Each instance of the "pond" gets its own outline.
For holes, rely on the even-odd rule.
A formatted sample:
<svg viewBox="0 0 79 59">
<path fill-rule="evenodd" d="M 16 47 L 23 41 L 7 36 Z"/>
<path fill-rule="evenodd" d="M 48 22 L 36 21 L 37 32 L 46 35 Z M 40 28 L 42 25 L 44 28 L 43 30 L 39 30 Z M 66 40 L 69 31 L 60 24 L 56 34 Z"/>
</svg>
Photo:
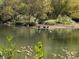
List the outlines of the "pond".
<svg viewBox="0 0 79 59">
<path fill-rule="evenodd" d="M 11 59 L 33 59 L 33 57 L 36 53 L 35 52 L 35 44 L 36 46 L 38 42 L 42 42 L 44 47 L 43 50 L 44 48 L 44 59 L 78 59 L 79 57 L 79 30 L 65 29 L 59 29 L 45 30 L 40 30 L 31 28 L 19 27 L 12 27 L 4 26 L 0 26 L 0 46 L 6 47 L 7 49 L 8 45 L 8 41 L 6 40 L 6 36 L 11 35 L 13 36 L 13 40 L 12 41 L 15 45 L 16 49 L 20 49 L 19 50 L 24 47 L 27 47 L 27 51 L 28 50 L 32 50 L 30 49 L 34 50 L 32 52 L 32 56 L 26 56 L 25 58 L 25 53 L 18 53 Z M 31 47 L 31 49 L 29 48 L 28 47 Z M 38 58 L 41 59 L 43 58 Z"/>
</svg>

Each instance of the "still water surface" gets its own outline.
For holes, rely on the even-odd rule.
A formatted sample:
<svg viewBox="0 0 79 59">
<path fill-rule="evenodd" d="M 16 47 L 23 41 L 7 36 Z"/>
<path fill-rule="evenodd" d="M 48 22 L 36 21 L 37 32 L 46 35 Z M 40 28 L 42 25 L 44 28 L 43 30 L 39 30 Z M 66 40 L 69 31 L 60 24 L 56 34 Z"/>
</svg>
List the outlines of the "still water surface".
<svg viewBox="0 0 79 59">
<path fill-rule="evenodd" d="M 39 30 L 30 28 L 20 27 L 14 27 L 0 26 L 0 46 L 2 46 L 7 47 L 8 43 L 6 39 L 6 36 L 11 35 L 14 37 L 13 40 L 14 44 L 15 44 L 17 49 L 20 49 L 20 47 L 27 46 L 32 46 L 34 54 L 35 52 L 34 51 L 34 47 L 37 43 L 38 42 L 40 41 L 43 42 L 44 50 L 44 59 L 65 59 L 67 54 L 65 50 L 69 51 L 70 53 L 76 57 L 79 57 L 79 30 L 65 29 L 61 29 L 47 30 Z M 25 59 L 23 55 L 18 55 L 14 58 L 17 59 Z M 31 57 L 27 59 L 33 59 Z"/>
</svg>

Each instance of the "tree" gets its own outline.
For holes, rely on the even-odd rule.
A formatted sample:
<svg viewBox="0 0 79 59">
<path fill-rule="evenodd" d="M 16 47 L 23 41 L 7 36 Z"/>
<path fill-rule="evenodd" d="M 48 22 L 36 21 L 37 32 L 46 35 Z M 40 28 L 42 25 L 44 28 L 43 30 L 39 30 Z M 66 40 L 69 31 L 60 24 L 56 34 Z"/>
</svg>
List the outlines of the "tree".
<svg viewBox="0 0 79 59">
<path fill-rule="evenodd" d="M 73 18 L 79 18 L 79 0 L 70 0 L 69 8 L 69 12 L 72 14 L 70 16 Z"/>
<path fill-rule="evenodd" d="M 52 9 L 53 13 L 52 11 L 53 18 L 57 18 L 58 16 L 64 14 L 65 16 L 68 12 L 67 9 L 69 1 L 67 0 L 52 0 L 52 2 L 51 2 L 53 10 Z"/>
</svg>

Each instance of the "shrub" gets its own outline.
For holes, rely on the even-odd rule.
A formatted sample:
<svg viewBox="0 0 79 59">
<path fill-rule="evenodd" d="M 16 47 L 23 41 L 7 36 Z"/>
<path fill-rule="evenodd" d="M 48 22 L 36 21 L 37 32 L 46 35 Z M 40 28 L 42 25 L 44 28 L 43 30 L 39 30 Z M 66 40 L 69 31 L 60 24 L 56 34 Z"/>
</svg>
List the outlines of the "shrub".
<svg viewBox="0 0 79 59">
<path fill-rule="evenodd" d="M 70 17 L 66 16 L 59 16 L 56 21 L 57 23 L 64 24 L 75 24 L 75 23 Z"/>
<path fill-rule="evenodd" d="M 58 18 L 57 19 L 53 19 L 45 21 L 44 23 L 47 24 L 51 25 L 58 24 L 75 24 L 77 23 L 73 21 L 70 17 L 66 16 L 58 16 Z"/>
</svg>

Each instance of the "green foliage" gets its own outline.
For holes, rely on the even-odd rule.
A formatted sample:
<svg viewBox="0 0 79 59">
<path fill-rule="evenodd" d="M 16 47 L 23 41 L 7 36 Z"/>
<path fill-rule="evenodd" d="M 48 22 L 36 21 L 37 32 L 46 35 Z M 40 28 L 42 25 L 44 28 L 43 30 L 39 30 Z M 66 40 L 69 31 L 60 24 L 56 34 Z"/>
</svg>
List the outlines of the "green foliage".
<svg viewBox="0 0 79 59">
<path fill-rule="evenodd" d="M 60 24 L 75 24 L 77 23 L 73 21 L 70 17 L 66 16 L 61 16 L 59 15 L 57 19 L 54 19 L 48 20 L 43 23 L 51 25 Z"/>
<path fill-rule="evenodd" d="M 20 22 L 24 23 L 32 21 L 29 19 L 32 19 L 31 16 L 36 18 L 37 21 L 39 18 L 39 22 L 37 23 L 41 22 L 41 23 L 47 19 L 49 19 L 48 23 L 50 20 L 50 16 L 52 18 L 56 18 L 54 19 L 58 18 L 59 15 L 63 15 L 72 16 L 70 17 L 74 18 L 72 17 L 77 18 L 79 17 L 79 10 L 78 12 L 79 8 L 78 5 L 79 7 L 79 1 L 75 0 L 77 1 L 73 0 L 9 0 L 3 1 L 5 0 L 0 0 L 0 22 L 5 23 L 12 22 L 9 24 L 14 24 L 12 23 L 16 24 L 17 21 Z M 49 11 L 51 15 L 48 15 Z"/>
<path fill-rule="evenodd" d="M 0 47 L 0 52 L 1 50 L 2 55 L 1 55 L 3 58 L 12 59 L 13 55 L 14 57 L 15 48 L 13 42 L 12 44 L 13 36 L 12 35 L 8 35 L 10 36 L 6 36 L 8 37 L 6 38 L 8 42 L 8 47 L 7 48 L 3 47 Z"/>
<path fill-rule="evenodd" d="M 67 10 L 72 14 L 70 16 L 73 18 L 79 18 L 79 0 L 70 0 L 68 5 L 69 9 Z"/>
<path fill-rule="evenodd" d="M 39 59 L 43 59 L 44 57 L 44 48 L 42 42 L 38 42 L 37 46 L 36 44 L 35 46 L 36 56 L 37 54 L 36 58 Z"/>
<path fill-rule="evenodd" d="M 52 0 L 53 12 L 53 18 L 57 18 L 60 14 L 61 16 L 65 11 L 66 13 L 67 8 L 68 0 Z M 66 15 L 66 14 L 65 13 L 65 15 Z"/>
<path fill-rule="evenodd" d="M 62 24 L 76 24 L 70 17 L 66 16 L 60 16 L 58 17 L 56 22 Z"/>
</svg>

